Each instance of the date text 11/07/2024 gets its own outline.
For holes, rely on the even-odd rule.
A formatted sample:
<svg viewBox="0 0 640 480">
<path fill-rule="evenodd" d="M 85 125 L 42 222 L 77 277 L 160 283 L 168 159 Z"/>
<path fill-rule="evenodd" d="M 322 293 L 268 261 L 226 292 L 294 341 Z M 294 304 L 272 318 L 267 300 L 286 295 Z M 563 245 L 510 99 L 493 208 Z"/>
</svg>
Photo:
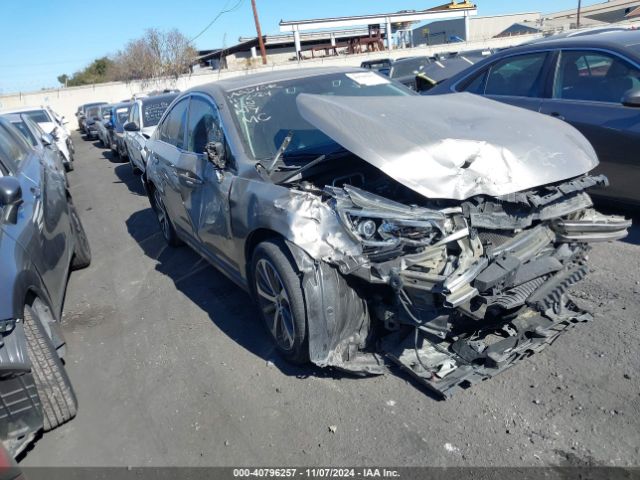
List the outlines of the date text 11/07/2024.
<svg viewBox="0 0 640 480">
<path fill-rule="evenodd" d="M 233 469 L 233 477 L 237 477 L 241 478 L 246 477 L 280 477 L 331 478 L 399 478 L 400 474 L 397 470 L 382 468 L 308 468 L 301 469 L 291 468 L 252 468 Z"/>
</svg>

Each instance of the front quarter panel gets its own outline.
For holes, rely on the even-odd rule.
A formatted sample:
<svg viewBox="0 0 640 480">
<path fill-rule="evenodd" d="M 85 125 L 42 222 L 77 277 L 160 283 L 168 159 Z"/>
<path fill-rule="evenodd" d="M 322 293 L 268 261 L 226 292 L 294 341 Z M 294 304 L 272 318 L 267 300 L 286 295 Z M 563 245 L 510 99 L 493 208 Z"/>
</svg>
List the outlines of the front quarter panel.
<svg viewBox="0 0 640 480">
<path fill-rule="evenodd" d="M 232 218 L 231 224 L 234 237 L 240 241 L 235 243 L 240 250 L 235 253 L 240 265 L 245 265 L 250 261 L 249 254 L 246 250 L 246 243 L 254 232 L 261 230 L 273 231 L 299 247 L 315 260 L 322 261 L 336 265 L 345 273 L 362 262 L 362 246 L 349 235 L 332 208 L 316 194 L 288 188 L 261 180 L 238 178 L 234 183 L 231 191 L 230 206 Z M 247 275 L 244 270 L 240 275 Z"/>
</svg>

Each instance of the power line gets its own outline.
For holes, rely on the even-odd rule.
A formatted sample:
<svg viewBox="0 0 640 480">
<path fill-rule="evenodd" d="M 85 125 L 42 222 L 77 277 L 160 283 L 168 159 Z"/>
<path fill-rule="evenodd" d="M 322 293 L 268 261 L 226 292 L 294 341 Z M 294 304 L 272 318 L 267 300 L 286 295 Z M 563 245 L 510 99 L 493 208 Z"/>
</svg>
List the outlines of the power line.
<svg viewBox="0 0 640 480">
<path fill-rule="evenodd" d="M 244 0 L 238 0 L 234 6 L 230 8 L 221 10 L 215 17 L 203 30 L 190 40 L 192 42 L 194 41 L 202 35 L 224 14 L 232 12 L 238 9 L 244 2 Z"/>
</svg>

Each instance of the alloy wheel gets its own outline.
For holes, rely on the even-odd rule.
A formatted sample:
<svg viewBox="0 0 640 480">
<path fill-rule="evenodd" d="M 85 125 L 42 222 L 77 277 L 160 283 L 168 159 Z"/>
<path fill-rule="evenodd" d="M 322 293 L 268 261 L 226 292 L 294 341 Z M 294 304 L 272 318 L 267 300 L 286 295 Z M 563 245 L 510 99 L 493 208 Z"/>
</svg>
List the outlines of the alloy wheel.
<svg viewBox="0 0 640 480">
<path fill-rule="evenodd" d="M 256 263 L 255 282 L 256 292 L 258 296 L 259 305 L 263 313 L 266 324 L 272 335 L 279 347 L 286 351 L 290 351 L 294 347 L 295 329 L 289 297 L 280 276 L 274 266 L 269 260 L 262 258 Z"/>
</svg>

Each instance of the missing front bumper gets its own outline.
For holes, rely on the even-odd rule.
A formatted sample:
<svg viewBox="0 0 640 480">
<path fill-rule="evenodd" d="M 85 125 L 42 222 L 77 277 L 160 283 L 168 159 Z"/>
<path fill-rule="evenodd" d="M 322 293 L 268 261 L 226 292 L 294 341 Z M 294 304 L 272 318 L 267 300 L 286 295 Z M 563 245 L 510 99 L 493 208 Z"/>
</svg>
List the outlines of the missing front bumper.
<svg viewBox="0 0 640 480">
<path fill-rule="evenodd" d="M 541 313 L 528 309 L 499 330 L 495 330 L 481 337 L 466 337 L 443 341 L 423 332 L 419 328 L 397 332 L 385 338 L 381 344 L 387 358 L 407 372 L 420 383 L 443 399 L 449 398 L 457 392 L 499 374 L 508 368 L 542 350 L 555 341 L 561 333 L 577 324 L 593 320 L 591 314 L 581 310 L 571 302 L 567 301 L 559 314 L 551 310 Z"/>
</svg>

